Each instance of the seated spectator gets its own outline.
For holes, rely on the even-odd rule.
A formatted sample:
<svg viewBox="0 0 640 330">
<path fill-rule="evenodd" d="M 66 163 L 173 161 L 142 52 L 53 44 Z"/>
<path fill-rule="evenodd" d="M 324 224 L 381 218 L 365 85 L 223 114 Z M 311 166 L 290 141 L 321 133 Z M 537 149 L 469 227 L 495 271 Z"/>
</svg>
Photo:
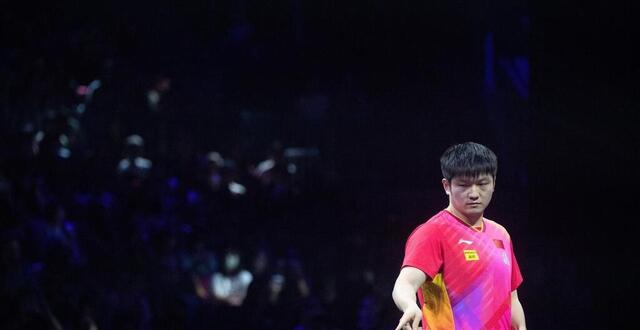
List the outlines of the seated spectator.
<svg viewBox="0 0 640 330">
<path fill-rule="evenodd" d="M 242 268 L 241 263 L 242 260 L 239 251 L 233 249 L 229 249 L 224 256 L 223 272 L 217 272 L 212 276 L 211 283 L 211 288 L 214 305 L 214 323 L 217 325 L 224 325 L 224 329 L 248 329 L 247 307 L 244 303 L 248 293 L 248 289 L 253 280 L 253 276 L 249 271 Z"/>
<path fill-rule="evenodd" d="M 241 260 L 239 252 L 234 250 L 230 250 L 225 254 L 223 272 L 217 272 L 212 276 L 211 287 L 214 299 L 218 302 L 224 305 L 235 306 L 241 306 L 246 298 L 249 287 L 253 279 L 253 275 L 249 271 L 240 268 Z"/>
<path fill-rule="evenodd" d="M 292 329 L 301 322 L 303 318 L 307 300 L 311 296 L 310 287 L 303 270 L 302 262 L 293 250 L 290 250 L 287 257 L 278 259 L 275 264 L 275 268 L 268 273 L 263 274 L 257 278 L 257 282 L 251 288 L 251 296 L 249 302 L 253 314 L 251 318 L 252 326 L 267 329 Z M 258 267 L 262 269 L 261 260 L 260 252 L 257 259 Z"/>
<path fill-rule="evenodd" d="M 206 161 L 205 177 L 204 178 L 206 185 L 210 191 L 215 193 L 217 192 L 227 194 L 231 196 L 238 196 L 246 194 L 246 188 L 241 184 L 235 181 L 233 177 L 233 168 L 217 151 L 212 151 L 207 154 Z"/>
<path fill-rule="evenodd" d="M 267 159 L 262 161 L 253 169 L 253 173 L 260 181 L 264 187 L 269 187 L 275 189 L 274 193 L 282 192 L 287 186 L 287 178 L 289 177 L 289 173 L 286 160 L 284 154 L 284 146 L 278 141 L 272 143 L 269 149 Z"/>
<path fill-rule="evenodd" d="M 147 178 L 152 167 L 152 161 L 144 157 L 144 140 L 141 136 L 133 134 L 127 137 L 125 141 L 124 157 L 118 162 L 117 173 L 122 176 L 128 178 L 134 182 L 137 182 Z"/>
</svg>

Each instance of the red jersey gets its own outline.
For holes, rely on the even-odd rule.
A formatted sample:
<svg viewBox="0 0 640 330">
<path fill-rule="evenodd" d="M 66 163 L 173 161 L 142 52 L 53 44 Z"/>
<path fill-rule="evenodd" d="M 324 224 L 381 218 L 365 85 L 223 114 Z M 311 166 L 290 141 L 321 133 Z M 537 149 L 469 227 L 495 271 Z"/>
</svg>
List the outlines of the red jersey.
<svg viewBox="0 0 640 330">
<path fill-rule="evenodd" d="M 512 247 L 511 239 L 505 228 L 493 221 L 483 218 L 483 226 L 481 230 L 474 228 L 444 209 L 413 231 L 406 244 L 403 267 L 409 266 L 417 268 L 424 272 L 429 278 L 420 288 L 418 295 L 423 314 L 423 328 L 428 329 L 504 329 L 509 330 L 511 325 L 511 294 L 523 281 Z"/>
</svg>

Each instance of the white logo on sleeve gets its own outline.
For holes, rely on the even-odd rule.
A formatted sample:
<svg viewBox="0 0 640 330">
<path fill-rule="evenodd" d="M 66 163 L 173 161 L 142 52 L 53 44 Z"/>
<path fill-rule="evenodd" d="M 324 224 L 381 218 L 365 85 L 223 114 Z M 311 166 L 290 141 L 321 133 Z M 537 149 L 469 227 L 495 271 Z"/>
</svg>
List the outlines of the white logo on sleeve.
<svg viewBox="0 0 640 330">
<path fill-rule="evenodd" d="M 473 241 L 461 239 L 458 242 L 458 244 L 462 244 L 463 243 L 469 245 L 473 243 Z"/>
<path fill-rule="evenodd" d="M 505 264 L 508 265 L 510 264 L 510 262 L 506 252 L 504 250 L 502 253 L 502 259 Z"/>
</svg>

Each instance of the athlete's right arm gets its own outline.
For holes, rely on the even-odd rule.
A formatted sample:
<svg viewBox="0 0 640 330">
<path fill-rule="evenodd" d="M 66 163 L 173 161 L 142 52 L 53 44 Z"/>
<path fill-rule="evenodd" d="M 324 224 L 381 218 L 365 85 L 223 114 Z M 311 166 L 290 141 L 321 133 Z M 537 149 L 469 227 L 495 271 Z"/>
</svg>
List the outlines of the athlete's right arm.
<svg viewBox="0 0 640 330">
<path fill-rule="evenodd" d="M 422 311 L 416 303 L 416 293 L 419 288 L 427 279 L 427 277 L 424 272 L 414 267 L 403 267 L 395 283 L 392 295 L 393 299 L 397 306 L 403 313 L 396 330 L 401 330 L 405 329 L 418 330 L 420 322 L 422 319 Z"/>
</svg>

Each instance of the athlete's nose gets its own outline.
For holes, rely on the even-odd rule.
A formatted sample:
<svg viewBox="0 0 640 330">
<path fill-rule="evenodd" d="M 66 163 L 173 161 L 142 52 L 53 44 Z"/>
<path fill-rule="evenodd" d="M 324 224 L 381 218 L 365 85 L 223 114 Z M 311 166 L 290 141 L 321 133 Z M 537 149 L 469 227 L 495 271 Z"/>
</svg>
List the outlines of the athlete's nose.
<svg viewBox="0 0 640 330">
<path fill-rule="evenodd" d="M 475 201 L 476 200 L 479 198 L 479 189 L 476 185 L 472 185 L 471 188 L 469 195 L 469 198 Z"/>
</svg>

